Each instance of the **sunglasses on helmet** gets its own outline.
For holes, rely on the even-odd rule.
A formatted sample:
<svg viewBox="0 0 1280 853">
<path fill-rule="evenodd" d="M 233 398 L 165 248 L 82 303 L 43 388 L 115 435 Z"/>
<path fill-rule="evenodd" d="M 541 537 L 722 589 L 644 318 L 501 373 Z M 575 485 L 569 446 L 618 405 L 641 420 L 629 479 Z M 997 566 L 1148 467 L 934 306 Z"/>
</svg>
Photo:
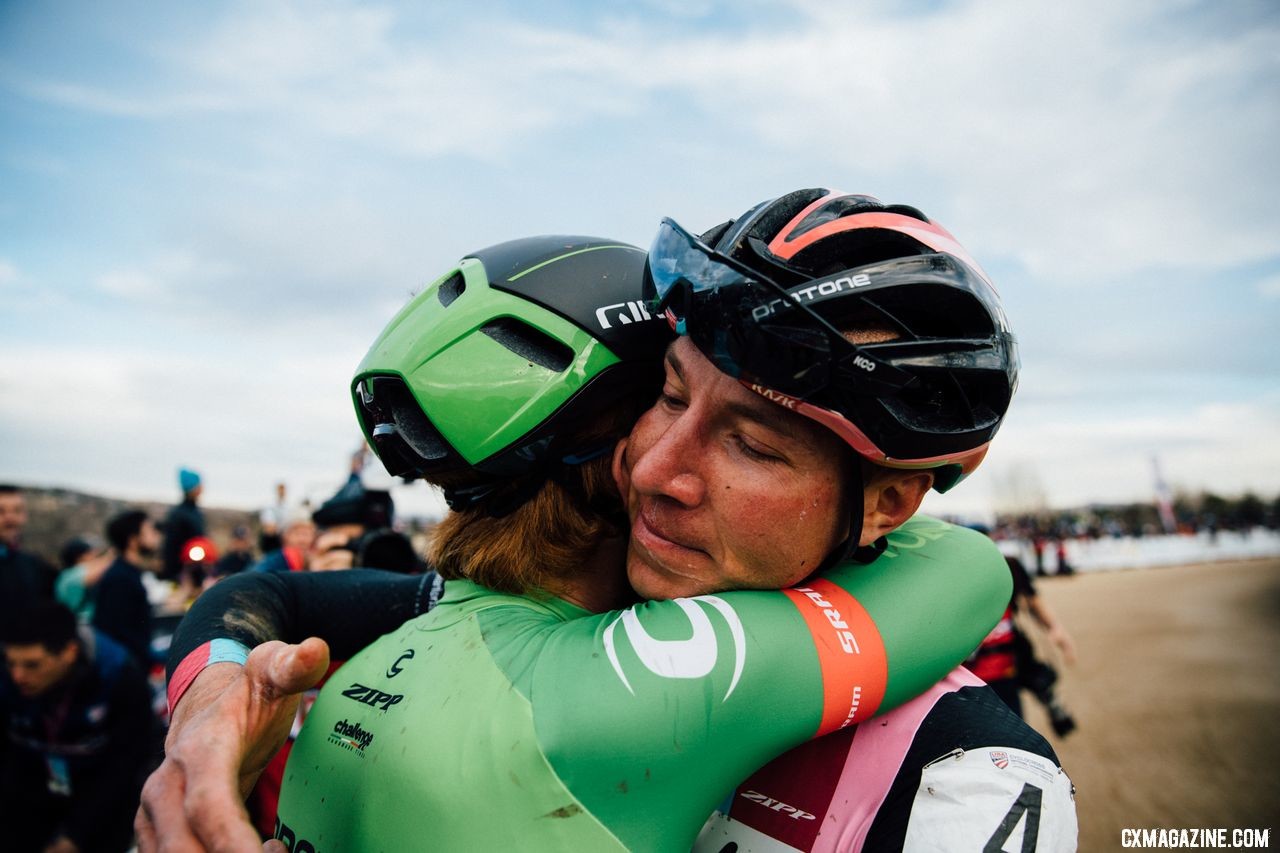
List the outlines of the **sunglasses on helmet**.
<svg viewBox="0 0 1280 853">
<path fill-rule="evenodd" d="M 856 394 L 879 396 L 898 392 L 913 384 L 913 377 L 853 343 L 809 306 L 872 284 L 870 276 L 852 269 L 787 289 L 706 245 L 671 219 L 664 218 L 650 249 L 646 284 L 652 286 L 656 309 L 666 314 L 676 332 L 686 336 L 723 372 L 750 383 L 756 383 L 800 400 L 811 400 L 833 385 Z"/>
</svg>

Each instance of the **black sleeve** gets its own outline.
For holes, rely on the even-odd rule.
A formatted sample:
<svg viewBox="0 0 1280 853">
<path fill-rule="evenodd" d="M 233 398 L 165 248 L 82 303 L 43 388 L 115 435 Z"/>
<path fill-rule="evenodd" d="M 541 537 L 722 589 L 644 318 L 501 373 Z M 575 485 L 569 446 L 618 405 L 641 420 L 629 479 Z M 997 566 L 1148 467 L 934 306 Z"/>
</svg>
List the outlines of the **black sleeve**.
<svg viewBox="0 0 1280 853">
<path fill-rule="evenodd" d="M 371 569 L 330 572 L 246 572 L 221 581 L 202 593 L 179 625 L 171 643 L 168 664 L 169 677 L 185 657 L 202 644 L 216 638 L 232 638 L 250 648 L 272 639 L 295 643 L 314 635 L 328 642 L 333 659 L 346 659 L 374 640 L 430 609 L 439 598 L 442 582 L 434 571 L 415 576 Z"/>
<path fill-rule="evenodd" d="M 95 772 L 77 778 L 69 809 L 63 821 L 63 833 L 82 850 L 92 849 L 108 827 L 116 835 L 129 833 L 152 749 L 151 733 L 154 719 L 150 706 L 150 689 L 142 670 L 129 661 L 117 675 L 109 696 L 107 742 Z"/>
</svg>

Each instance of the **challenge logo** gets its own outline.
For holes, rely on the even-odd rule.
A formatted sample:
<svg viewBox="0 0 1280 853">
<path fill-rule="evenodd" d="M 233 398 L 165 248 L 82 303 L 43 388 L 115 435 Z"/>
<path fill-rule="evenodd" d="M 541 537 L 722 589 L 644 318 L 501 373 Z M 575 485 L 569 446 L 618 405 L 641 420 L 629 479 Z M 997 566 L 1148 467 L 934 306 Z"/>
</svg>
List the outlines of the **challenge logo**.
<svg viewBox="0 0 1280 853">
<path fill-rule="evenodd" d="M 640 622 L 634 608 L 626 610 L 605 629 L 603 640 L 608 658 L 627 690 L 635 696 L 635 691 L 625 673 L 619 658 L 615 640 L 615 631 L 620 622 L 635 655 L 649 671 L 661 677 L 677 679 L 697 679 L 708 675 L 716 665 L 719 653 L 715 630 L 703 606 L 709 606 L 720 614 L 728 626 L 734 649 L 734 673 L 723 700 L 728 699 L 736 687 L 744 668 L 746 652 L 745 633 L 740 619 L 728 603 L 716 596 L 706 595 L 687 599 L 675 599 L 673 603 L 679 607 L 688 619 L 692 628 L 692 636 L 682 640 L 659 640 L 651 636 Z"/>
<path fill-rule="evenodd" d="M 337 722 L 328 737 L 328 741 L 363 757 L 363 752 L 374 739 L 374 734 L 365 730 L 357 723 L 348 723 L 345 719 Z"/>
<path fill-rule="evenodd" d="M 630 302 L 612 304 L 598 308 L 595 313 L 596 318 L 602 330 L 612 328 L 614 324 L 610 322 L 611 318 L 617 325 L 624 325 L 658 319 L 649 313 L 644 302 L 640 301 L 628 301 Z"/>
</svg>

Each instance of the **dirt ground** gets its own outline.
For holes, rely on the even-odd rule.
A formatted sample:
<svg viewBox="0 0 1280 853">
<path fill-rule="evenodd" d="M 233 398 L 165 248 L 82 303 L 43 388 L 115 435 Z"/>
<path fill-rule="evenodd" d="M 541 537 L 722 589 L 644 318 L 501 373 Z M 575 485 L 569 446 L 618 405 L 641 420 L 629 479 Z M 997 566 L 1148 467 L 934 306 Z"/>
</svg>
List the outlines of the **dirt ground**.
<svg viewBox="0 0 1280 853">
<path fill-rule="evenodd" d="M 1271 828 L 1271 844 L 1279 848 L 1280 810 L 1280 559 L 1260 560 L 1101 573 L 1044 579 L 1037 586 L 1076 639 L 1080 661 L 1065 671 L 1059 693 L 1078 720 L 1079 729 L 1065 738 L 1055 737 L 1041 708 L 1024 692 L 1029 721 L 1050 739 L 1077 788 L 1081 852 L 1120 850 L 1121 828 Z"/>
</svg>

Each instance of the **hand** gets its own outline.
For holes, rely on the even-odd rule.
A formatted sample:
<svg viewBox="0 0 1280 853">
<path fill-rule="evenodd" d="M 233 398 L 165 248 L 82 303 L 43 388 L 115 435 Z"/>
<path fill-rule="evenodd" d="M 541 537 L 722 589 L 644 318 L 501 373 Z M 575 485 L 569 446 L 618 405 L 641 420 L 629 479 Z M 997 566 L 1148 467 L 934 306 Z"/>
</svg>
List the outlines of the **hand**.
<svg viewBox="0 0 1280 853">
<path fill-rule="evenodd" d="M 49 844 L 45 846 L 43 853 L 79 853 L 79 848 L 73 841 L 65 836 L 60 836 Z"/>
<path fill-rule="evenodd" d="M 1076 661 L 1076 654 L 1073 640 L 1066 630 L 1059 625 L 1050 630 L 1048 633 L 1050 640 L 1058 647 L 1062 654 L 1065 662 L 1069 665 L 1074 665 Z"/>
<path fill-rule="evenodd" d="M 351 537 L 347 532 L 335 530 L 323 533 L 316 539 L 308 559 L 308 571 L 329 571 L 351 569 L 354 563 L 355 553 L 350 549 Z"/>
<path fill-rule="evenodd" d="M 175 708 L 166 740 L 166 758 L 145 784 L 135 825 L 141 853 L 160 851 L 258 851 L 263 844 L 248 819 L 243 802 L 267 763 L 287 738 L 302 692 L 316 685 L 329 667 L 328 646 L 319 638 L 311 638 L 296 646 L 272 640 L 253 649 L 245 665 L 221 663 L 209 666 L 198 675 Z"/>
</svg>

